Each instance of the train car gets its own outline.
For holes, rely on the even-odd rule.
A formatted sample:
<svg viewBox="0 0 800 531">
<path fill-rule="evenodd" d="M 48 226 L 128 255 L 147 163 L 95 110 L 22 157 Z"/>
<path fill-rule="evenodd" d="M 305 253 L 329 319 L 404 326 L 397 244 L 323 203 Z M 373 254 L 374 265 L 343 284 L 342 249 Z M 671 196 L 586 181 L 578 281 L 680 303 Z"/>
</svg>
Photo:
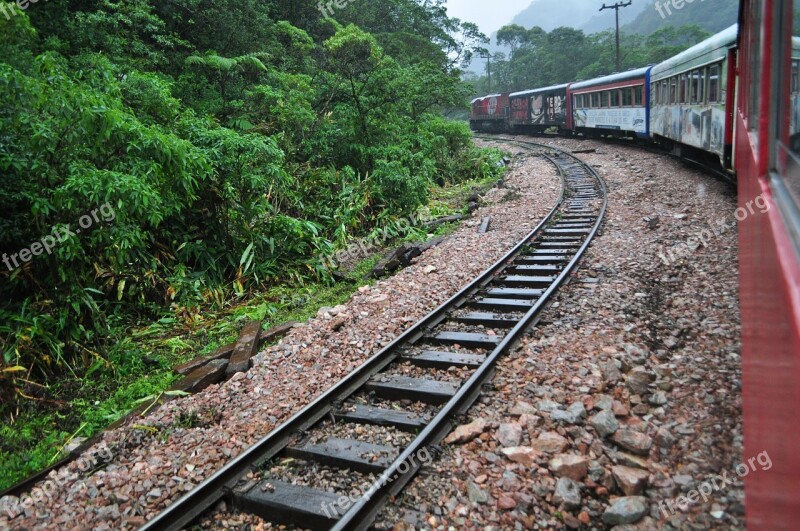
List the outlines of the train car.
<svg viewBox="0 0 800 531">
<path fill-rule="evenodd" d="M 509 110 L 509 93 L 494 94 L 474 99 L 471 103 L 470 126 L 473 131 L 496 132 L 501 132 L 505 131 Z"/>
<path fill-rule="evenodd" d="M 733 170 L 733 126 L 732 122 L 735 90 L 735 54 L 737 43 L 737 24 L 673 57 L 653 67 L 651 74 L 650 97 L 651 131 L 654 140 L 674 149 L 677 154 L 686 156 L 708 152 L 718 159 L 724 169 Z"/>
<path fill-rule="evenodd" d="M 745 508 L 748 529 L 797 529 L 800 518 L 800 423 L 795 415 L 800 409 L 800 152 L 792 104 L 797 102 L 797 48 L 792 37 L 792 23 L 800 7 L 787 0 L 742 0 L 740 5 L 739 66 L 739 87 L 735 112 L 735 155 L 738 189 L 740 302 L 742 325 L 742 377 L 745 459 L 766 451 L 772 464 L 771 469 L 750 473 L 745 478 Z"/>
<path fill-rule="evenodd" d="M 650 117 L 648 104 L 650 87 L 650 74 L 652 66 L 641 68 L 572 84 L 569 88 L 572 111 L 568 126 L 572 130 L 585 136 L 614 136 L 650 138 Z"/>
<path fill-rule="evenodd" d="M 529 133 L 543 133 L 554 126 L 560 133 L 568 130 L 567 118 L 569 114 L 567 92 L 569 84 L 563 84 L 519 92 L 511 93 L 509 97 L 510 114 L 509 125 L 512 132 Z"/>
</svg>

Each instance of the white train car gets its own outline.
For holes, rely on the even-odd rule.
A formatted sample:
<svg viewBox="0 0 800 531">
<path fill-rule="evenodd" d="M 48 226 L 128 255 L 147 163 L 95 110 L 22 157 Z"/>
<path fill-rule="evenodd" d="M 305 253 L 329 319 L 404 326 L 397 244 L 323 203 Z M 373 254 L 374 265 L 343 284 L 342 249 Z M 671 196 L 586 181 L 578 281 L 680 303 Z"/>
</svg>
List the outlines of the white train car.
<svg viewBox="0 0 800 531">
<path fill-rule="evenodd" d="M 647 106 L 650 84 L 651 66 L 646 67 L 575 83 L 569 86 L 572 105 L 572 130 L 587 136 L 625 136 L 649 138 L 649 110 Z"/>
<path fill-rule="evenodd" d="M 654 140 L 672 147 L 678 154 L 691 155 L 693 151 L 710 153 L 717 157 L 724 168 L 733 169 L 733 126 L 732 115 L 725 109 L 733 109 L 735 94 L 735 59 L 738 25 L 734 25 L 679 54 L 653 67 L 651 74 L 650 101 L 651 115 L 651 133 Z"/>
</svg>

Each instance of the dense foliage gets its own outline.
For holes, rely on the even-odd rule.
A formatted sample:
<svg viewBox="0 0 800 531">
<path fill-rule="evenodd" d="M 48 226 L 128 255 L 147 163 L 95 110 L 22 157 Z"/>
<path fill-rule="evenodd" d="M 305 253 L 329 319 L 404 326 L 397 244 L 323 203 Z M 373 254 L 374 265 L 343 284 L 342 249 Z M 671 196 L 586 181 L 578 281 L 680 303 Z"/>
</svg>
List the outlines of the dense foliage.
<svg viewBox="0 0 800 531">
<path fill-rule="evenodd" d="M 0 265 L 0 387 L 4 405 L 16 394 L 33 394 L 37 388 L 12 379 L 24 371 L 28 383 L 70 371 L 74 376 L 107 367 L 117 348 L 115 338 L 132 319 L 151 320 L 169 307 L 177 314 L 194 315 L 198 308 L 220 305 L 255 288 L 280 281 L 324 278 L 323 257 L 355 236 L 425 205 L 431 185 L 485 176 L 497 168 L 472 146 L 466 125 L 444 120 L 442 110 L 464 107 L 469 88 L 460 81 L 458 66 L 484 38 L 473 25 L 448 18 L 440 0 L 359 2 L 324 19 L 309 0 L 173 0 L 165 3 L 142 0 L 52 0 L 30 5 L 24 13 L 8 4 L 12 17 L 0 16 L 0 161 L 0 251 L 11 265 Z"/>
<path fill-rule="evenodd" d="M 587 35 L 581 30 L 565 27 L 557 28 L 549 33 L 538 27 L 527 29 L 517 25 L 509 25 L 500 29 L 497 34 L 497 43 L 511 48 L 509 56 L 499 53 L 494 56 L 491 65 L 491 91 L 516 91 L 587 79 L 612 73 L 616 70 L 616 54 L 615 31 L 608 31 Z M 696 25 L 677 27 L 665 26 L 647 36 L 634 33 L 621 33 L 621 69 L 626 70 L 660 62 L 701 41 L 711 35 Z M 489 92 L 488 75 L 473 80 L 476 95 Z"/>
</svg>

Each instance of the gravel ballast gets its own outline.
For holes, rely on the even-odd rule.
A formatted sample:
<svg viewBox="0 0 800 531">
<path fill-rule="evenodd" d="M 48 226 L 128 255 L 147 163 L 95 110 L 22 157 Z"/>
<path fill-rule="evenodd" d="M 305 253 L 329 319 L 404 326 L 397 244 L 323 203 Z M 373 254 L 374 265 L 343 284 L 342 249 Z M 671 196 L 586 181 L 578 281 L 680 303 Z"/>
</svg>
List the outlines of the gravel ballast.
<svg viewBox="0 0 800 531">
<path fill-rule="evenodd" d="M 462 422 L 484 427 L 466 441 L 444 445 L 442 458 L 426 467 L 382 513 L 376 525 L 382 529 L 606 529 L 618 525 L 617 529 L 744 529 L 744 496 L 741 475 L 761 473 L 771 465 L 767 456 L 742 456 L 740 341 L 734 187 L 666 156 L 638 149 L 594 142 L 558 139 L 543 141 L 568 150 L 598 149 L 577 156 L 594 167 L 609 185 L 609 204 L 605 223 L 569 284 L 562 288 L 538 325 L 514 352 L 499 362 L 496 377 Z"/>
</svg>

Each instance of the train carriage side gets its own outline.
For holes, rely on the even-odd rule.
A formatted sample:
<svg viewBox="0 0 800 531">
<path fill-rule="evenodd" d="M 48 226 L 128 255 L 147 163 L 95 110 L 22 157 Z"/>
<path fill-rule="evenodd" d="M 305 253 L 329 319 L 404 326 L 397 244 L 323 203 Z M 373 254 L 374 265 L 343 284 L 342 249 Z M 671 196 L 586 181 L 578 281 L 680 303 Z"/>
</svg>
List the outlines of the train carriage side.
<svg viewBox="0 0 800 531">
<path fill-rule="evenodd" d="M 690 156 L 699 152 L 709 153 L 720 161 L 722 168 L 733 170 L 732 149 L 733 125 L 732 121 L 735 87 L 728 87 L 736 68 L 730 64 L 735 55 L 738 25 L 734 25 L 679 54 L 653 67 L 651 72 L 650 91 L 651 134 L 655 141 L 673 149 L 677 154 Z"/>
<path fill-rule="evenodd" d="M 548 87 L 513 93 L 509 96 L 510 115 L 509 124 L 512 132 L 537 134 L 546 132 L 550 128 L 557 128 L 560 133 L 568 129 L 567 90 L 570 84 L 562 84 Z"/>
<path fill-rule="evenodd" d="M 650 138 L 650 114 L 648 108 L 651 66 L 614 74 L 572 84 L 570 90 L 573 131 L 588 136 L 612 136 Z"/>
<path fill-rule="evenodd" d="M 742 325 L 742 384 L 744 427 L 744 459 L 768 455 L 770 466 L 745 476 L 746 528 L 754 530 L 797 529 L 800 521 L 800 423 L 795 415 L 800 409 L 800 145 L 797 141 L 797 105 L 799 55 L 792 25 L 800 9 L 800 2 L 785 0 L 743 0 L 740 5 L 741 31 L 739 37 L 738 61 L 739 75 L 735 114 L 736 125 L 735 154 L 739 207 L 736 212 L 739 240 L 740 307 Z"/>
<path fill-rule="evenodd" d="M 505 132 L 509 110 L 509 92 L 494 94 L 476 98 L 471 103 L 470 127 L 473 131 L 492 132 Z"/>
</svg>

